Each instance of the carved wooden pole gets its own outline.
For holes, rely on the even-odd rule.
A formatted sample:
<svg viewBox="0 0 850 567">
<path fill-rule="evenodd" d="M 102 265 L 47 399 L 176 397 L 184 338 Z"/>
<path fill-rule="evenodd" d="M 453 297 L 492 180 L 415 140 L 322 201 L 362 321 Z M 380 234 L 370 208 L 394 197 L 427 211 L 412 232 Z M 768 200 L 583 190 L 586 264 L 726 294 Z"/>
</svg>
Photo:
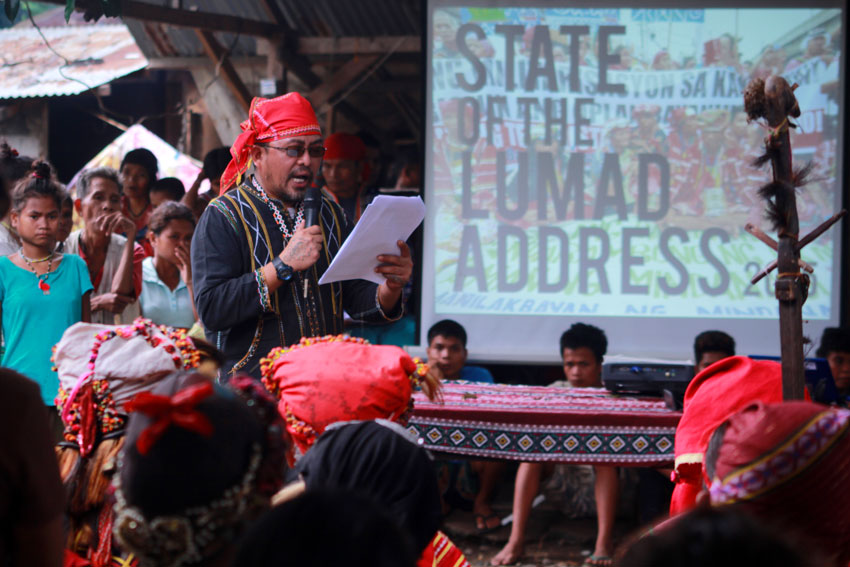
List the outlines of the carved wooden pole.
<svg viewBox="0 0 850 567">
<path fill-rule="evenodd" d="M 801 267 L 811 274 L 814 269 L 800 258 L 800 250 L 819 236 L 846 215 L 846 210 L 840 211 L 814 229 L 803 238 L 799 238 L 799 225 L 796 204 L 796 188 L 801 186 L 810 166 L 793 171 L 789 129 L 795 126 L 789 122 L 789 116 L 796 118 L 800 116 L 800 110 L 793 92 L 797 85 L 790 86 L 784 78 L 773 75 L 766 80 L 753 79 L 744 92 L 744 106 L 750 120 L 765 118 L 771 131 L 765 139 L 765 154 L 757 159 L 755 165 L 761 165 L 770 160 L 772 167 L 772 181 L 760 189 L 759 194 L 768 201 L 768 215 L 777 231 L 778 243 L 753 225 L 748 224 L 745 229 L 777 252 L 778 257 L 751 280 L 752 285 L 778 266 L 779 271 L 775 287 L 776 298 L 779 302 L 783 389 L 783 398 L 787 400 L 802 399 L 804 394 L 804 369 L 802 323 L 802 306 L 807 297 L 809 282 L 808 275 L 799 271 Z"/>
<path fill-rule="evenodd" d="M 778 274 L 775 286 L 775 294 L 779 304 L 780 331 L 783 389 L 783 398 L 787 400 L 802 399 L 804 394 L 804 367 L 802 321 L 802 306 L 808 293 L 809 277 L 800 271 L 800 255 L 798 246 L 799 230 L 795 192 L 795 186 L 789 130 L 789 116 L 797 118 L 801 113 L 792 88 L 783 77 L 771 76 L 765 81 L 756 79 L 749 84 L 744 97 L 746 110 L 751 119 L 765 117 L 771 133 L 765 139 L 766 153 L 772 164 L 773 181 L 762 188 L 762 195 L 769 199 L 768 210 L 777 230 Z"/>
</svg>

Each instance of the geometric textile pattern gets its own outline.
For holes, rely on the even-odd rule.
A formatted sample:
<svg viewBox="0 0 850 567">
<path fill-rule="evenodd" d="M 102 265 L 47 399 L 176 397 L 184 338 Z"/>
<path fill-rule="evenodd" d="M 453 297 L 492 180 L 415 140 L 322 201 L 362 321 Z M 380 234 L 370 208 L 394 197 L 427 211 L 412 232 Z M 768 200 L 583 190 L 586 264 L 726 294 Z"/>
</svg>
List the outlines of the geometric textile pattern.
<svg viewBox="0 0 850 567">
<path fill-rule="evenodd" d="M 669 409 L 658 399 L 615 396 L 603 389 L 590 388 L 574 389 L 447 382 L 444 386 L 443 403 L 431 402 L 420 393 L 415 394 L 415 408 L 408 427 L 419 435 L 424 447 L 432 451 L 457 455 L 521 461 L 537 461 L 628 466 L 660 466 L 672 464 L 675 432 L 681 413 Z"/>
</svg>

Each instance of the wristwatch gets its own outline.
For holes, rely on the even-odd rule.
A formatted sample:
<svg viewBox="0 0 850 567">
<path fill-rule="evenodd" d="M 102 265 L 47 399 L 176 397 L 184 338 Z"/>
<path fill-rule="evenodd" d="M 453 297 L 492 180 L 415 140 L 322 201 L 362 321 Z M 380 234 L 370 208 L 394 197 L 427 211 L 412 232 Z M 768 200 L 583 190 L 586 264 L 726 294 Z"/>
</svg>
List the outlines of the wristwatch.
<svg viewBox="0 0 850 567">
<path fill-rule="evenodd" d="M 293 268 L 290 266 L 284 263 L 280 257 L 276 257 L 271 261 L 274 267 L 278 278 L 282 283 L 288 281 L 292 278 L 293 272 Z"/>
</svg>

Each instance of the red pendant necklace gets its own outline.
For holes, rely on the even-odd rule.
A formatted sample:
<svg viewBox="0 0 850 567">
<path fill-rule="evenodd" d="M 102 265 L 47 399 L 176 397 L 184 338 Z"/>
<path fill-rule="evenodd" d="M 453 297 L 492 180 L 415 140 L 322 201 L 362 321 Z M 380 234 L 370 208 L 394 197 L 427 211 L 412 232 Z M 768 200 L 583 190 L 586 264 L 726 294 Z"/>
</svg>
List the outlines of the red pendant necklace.
<svg viewBox="0 0 850 567">
<path fill-rule="evenodd" d="M 52 251 L 47 257 L 40 259 L 31 259 L 26 256 L 22 247 L 19 251 L 20 256 L 36 276 L 38 288 L 42 291 L 43 295 L 49 295 L 50 291 L 50 285 L 46 282 L 51 272 L 52 262 L 55 253 Z M 48 261 L 47 271 L 43 274 L 39 275 L 36 270 L 34 264 L 43 262 Z"/>
</svg>

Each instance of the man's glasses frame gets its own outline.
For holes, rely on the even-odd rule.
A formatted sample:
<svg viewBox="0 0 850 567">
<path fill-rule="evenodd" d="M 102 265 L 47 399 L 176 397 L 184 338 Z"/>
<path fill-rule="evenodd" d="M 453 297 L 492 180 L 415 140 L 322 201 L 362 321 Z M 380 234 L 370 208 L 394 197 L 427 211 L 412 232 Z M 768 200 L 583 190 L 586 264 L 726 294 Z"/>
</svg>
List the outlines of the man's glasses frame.
<svg viewBox="0 0 850 567">
<path fill-rule="evenodd" d="M 284 152 L 288 158 L 300 158 L 306 151 L 311 158 L 322 158 L 326 152 L 326 148 L 321 146 L 315 146 L 293 145 L 282 147 L 273 146 L 268 144 L 255 144 L 256 146 Z"/>
</svg>

